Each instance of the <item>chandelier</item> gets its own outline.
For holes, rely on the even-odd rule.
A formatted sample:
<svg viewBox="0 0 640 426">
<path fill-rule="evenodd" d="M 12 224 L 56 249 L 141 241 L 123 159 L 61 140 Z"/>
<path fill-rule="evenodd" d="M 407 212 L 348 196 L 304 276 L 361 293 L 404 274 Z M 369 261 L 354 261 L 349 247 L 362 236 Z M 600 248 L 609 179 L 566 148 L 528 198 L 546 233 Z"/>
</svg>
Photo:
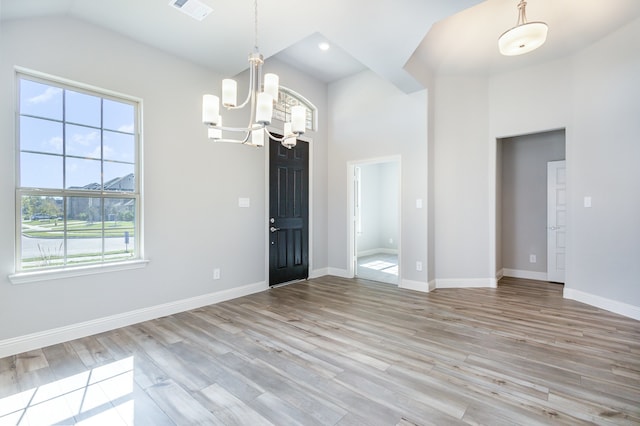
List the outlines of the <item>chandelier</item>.
<svg viewBox="0 0 640 426">
<path fill-rule="evenodd" d="M 547 24 L 543 22 L 527 22 L 525 9 L 527 2 L 524 0 L 520 0 L 518 4 L 518 18 L 516 26 L 506 31 L 500 36 L 498 41 L 500 53 L 507 56 L 512 56 L 524 54 L 532 51 L 538 48 L 544 44 L 546 40 L 548 28 Z"/>
<path fill-rule="evenodd" d="M 208 128 L 208 138 L 218 142 L 238 143 L 256 146 L 264 146 L 266 136 L 279 142 L 284 146 L 290 149 L 296 145 L 296 139 L 305 132 L 306 120 L 306 108 L 301 105 L 291 106 L 291 122 L 284 122 L 283 137 L 277 137 L 266 128 L 271 124 L 274 104 L 278 101 L 279 78 L 276 74 L 268 73 L 262 76 L 262 66 L 265 61 L 258 48 L 258 11 L 257 0 L 254 0 L 254 33 L 255 37 L 254 50 L 249 56 L 249 85 L 247 97 L 241 104 L 237 104 L 237 82 L 232 79 L 222 79 L 222 106 L 228 110 L 236 110 L 249 106 L 250 110 L 248 123 L 247 127 L 236 127 L 224 126 L 220 112 L 220 97 L 206 93 L 203 97 L 202 112 L 202 121 Z M 232 133 L 234 137 L 227 137 L 226 133 Z"/>
</svg>

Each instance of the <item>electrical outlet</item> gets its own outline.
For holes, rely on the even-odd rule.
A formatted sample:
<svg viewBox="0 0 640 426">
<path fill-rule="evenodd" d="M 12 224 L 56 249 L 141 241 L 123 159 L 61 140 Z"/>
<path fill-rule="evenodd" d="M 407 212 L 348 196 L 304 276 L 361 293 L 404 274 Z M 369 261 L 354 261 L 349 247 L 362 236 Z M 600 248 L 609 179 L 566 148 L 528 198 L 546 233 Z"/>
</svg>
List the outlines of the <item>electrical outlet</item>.
<svg viewBox="0 0 640 426">
<path fill-rule="evenodd" d="M 537 262 L 537 258 L 535 254 L 530 254 L 530 255 L 529 259 L 530 263 L 535 263 Z"/>
<path fill-rule="evenodd" d="M 216 280 L 220 279 L 220 270 L 219 268 L 215 268 L 213 271 L 213 279 Z"/>
<path fill-rule="evenodd" d="M 389 244 L 393 244 L 393 238 L 389 238 Z"/>
<path fill-rule="evenodd" d="M 423 267 L 423 265 L 421 261 L 416 261 L 416 271 L 422 271 Z"/>
</svg>

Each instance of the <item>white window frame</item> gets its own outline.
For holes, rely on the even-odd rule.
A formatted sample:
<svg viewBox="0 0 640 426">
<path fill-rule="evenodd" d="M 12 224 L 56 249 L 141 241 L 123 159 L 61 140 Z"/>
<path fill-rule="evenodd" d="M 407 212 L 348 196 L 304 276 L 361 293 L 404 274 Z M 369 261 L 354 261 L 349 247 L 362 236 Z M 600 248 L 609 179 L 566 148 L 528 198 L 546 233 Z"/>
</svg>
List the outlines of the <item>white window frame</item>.
<svg viewBox="0 0 640 426">
<path fill-rule="evenodd" d="M 135 269 L 146 266 L 143 253 L 144 243 L 142 180 L 142 99 L 101 88 L 22 68 L 15 67 L 15 142 L 16 146 L 15 203 L 15 273 L 9 276 L 10 281 L 14 284 L 92 274 L 117 270 Z M 22 187 L 20 181 L 21 154 L 20 137 L 20 83 L 22 79 L 57 87 L 75 92 L 82 93 L 113 101 L 130 104 L 134 107 L 135 120 L 133 133 L 135 143 L 134 158 L 134 169 L 135 189 L 131 192 L 77 189 L 52 189 L 30 188 Z M 135 237 L 132 245 L 134 256 L 127 260 L 107 261 L 104 257 L 104 234 L 102 238 L 102 258 L 98 261 L 70 265 L 66 264 L 67 255 L 65 249 L 65 266 L 24 269 L 22 263 L 22 197 L 26 195 L 65 197 L 87 197 L 103 199 L 114 198 L 118 199 L 125 198 L 135 200 Z M 68 122 L 63 118 L 60 122 L 64 125 Z M 102 214 L 103 231 L 105 219 Z M 101 124 L 100 131 L 104 129 Z"/>
</svg>

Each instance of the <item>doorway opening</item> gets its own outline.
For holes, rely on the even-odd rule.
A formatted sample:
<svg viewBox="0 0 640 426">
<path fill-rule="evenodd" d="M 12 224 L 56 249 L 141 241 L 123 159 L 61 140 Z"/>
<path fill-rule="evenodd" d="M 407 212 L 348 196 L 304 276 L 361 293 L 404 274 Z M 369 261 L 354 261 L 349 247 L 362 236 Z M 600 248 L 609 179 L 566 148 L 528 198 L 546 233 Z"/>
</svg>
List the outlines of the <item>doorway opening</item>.
<svg viewBox="0 0 640 426">
<path fill-rule="evenodd" d="M 352 217 L 350 230 L 352 247 L 350 264 L 354 277 L 397 285 L 400 281 L 399 261 L 400 253 L 400 163 L 399 156 L 381 159 L 350 163 L 348 172 L 352 180 L 350 202 L 350 213 Z"/>
<path fill-rule="evenodd" d="M 566 157 L 566 138 L 564 129 L 550 131 L 497 139 L 496 176 L 496 268 L 498 277 L 502 276 L 535 280 L 564 282 L 564 237 L 566 222 L 564 207 L 566 186 L 564 167 L 561 174 L 555 167 L 554 183 L 549 179 L 549 164 L 563 164 Z M 563 185 L 561 190 L 555 178 L 559 178 Z"/>
</svg>

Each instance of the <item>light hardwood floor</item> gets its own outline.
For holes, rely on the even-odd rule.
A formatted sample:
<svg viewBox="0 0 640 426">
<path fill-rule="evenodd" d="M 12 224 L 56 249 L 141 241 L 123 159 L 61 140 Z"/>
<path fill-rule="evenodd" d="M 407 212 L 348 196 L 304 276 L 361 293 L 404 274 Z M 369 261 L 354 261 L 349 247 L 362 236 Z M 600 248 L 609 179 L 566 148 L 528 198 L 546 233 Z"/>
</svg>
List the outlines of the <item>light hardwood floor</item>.
<svg viewBox="0 0 640 426">
<path fill-rule="evenodd" d="M 640 322 L 562 298 L 562 286 L 527 280 L 503 279 L 497 289 L 439 289 L 426 295 L 371 281 L 324 277 L 33 351 L 0 360 L 0 424 L 38 424 L 39 420 L 64 424 L 151 425 L 174 424 L 374 425 L 481 424 L 493 425 L 578 424 L 640 424 Z"/>
</svg>

